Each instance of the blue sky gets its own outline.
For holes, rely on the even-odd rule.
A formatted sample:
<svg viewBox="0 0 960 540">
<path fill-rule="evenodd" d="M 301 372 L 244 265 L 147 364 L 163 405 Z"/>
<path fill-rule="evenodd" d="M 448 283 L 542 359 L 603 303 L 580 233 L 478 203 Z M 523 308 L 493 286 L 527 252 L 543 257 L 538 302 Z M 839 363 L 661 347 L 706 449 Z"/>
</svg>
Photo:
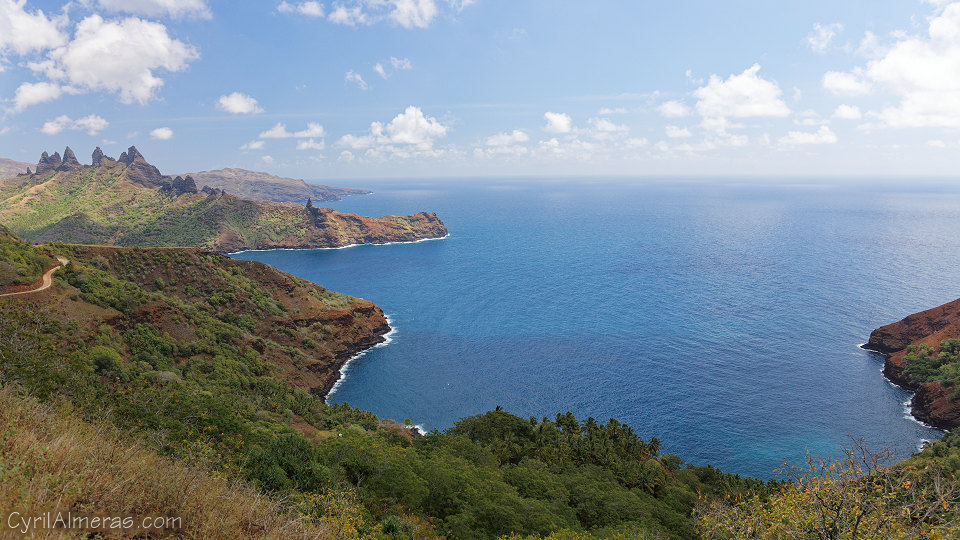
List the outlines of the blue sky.
<svg viewBox="0 0 960 540">
<path fill-rule="evenodd" d="M 31 162 L 42 152 L 72 147 L 85 162 L 95 145 L 114 156 L 133 143 L 165 173 L 239 167 L 310 179 L 385 177 L 516 175 L 794 175 L 955 174 L 960 135 L 960 4 L 942 0 L 758 2 L 679 1 L 675 2 L 527 0 L 372 0 L 227 2 L 218 0 L 88 0 L 74 1 L 0 0 L 0 156 Z"/>
</svg>

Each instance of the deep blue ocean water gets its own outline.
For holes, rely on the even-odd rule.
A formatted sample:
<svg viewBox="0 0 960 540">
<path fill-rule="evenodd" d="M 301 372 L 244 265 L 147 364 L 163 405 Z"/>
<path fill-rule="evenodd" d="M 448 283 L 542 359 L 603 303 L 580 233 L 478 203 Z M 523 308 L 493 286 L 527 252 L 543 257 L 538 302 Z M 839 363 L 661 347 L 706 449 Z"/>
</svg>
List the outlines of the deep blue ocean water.
<svg viewBox="0 0 960 540">
<path fill-rule="evenodd" d="M 436 210 L 452 234 L 440 241 L 328 250 L 247 252 L 235 257 L 262 261 L 335 290 L 374 301 L 390 316 L 397 331 L 388 346 L 374 349 L 351 364 L 343 382 L 330 398 L 398 420 L 409 418 L 428 429 L 449 427 L 459 418 L 501 406 L 521 416 L 550 416 L 570 410 L 579 417 L 616 418 L 631 425 L 643 438 L 660 437 L 663 449 L 695 464 L 712 464 L 724 470 L 768 479 L 783 462 L 799 463 L 807 453 L 836 456 L 853 436 L 876 448 L 888 447 L 904 458 L 941 432 L 920 425 L 904 413 L 909 393 L 888 383 L 881 375 L 882 357 L 859 349 L 874 328 L 960 297 L 960 185 L 921 185 L 909 181 L 691 180 L 524 180 L 480 179 L 471 181 L 407 180 L 355 182 L 376 192 L 328 204 L 337 210 L 376 216 Z"/>
</svg>

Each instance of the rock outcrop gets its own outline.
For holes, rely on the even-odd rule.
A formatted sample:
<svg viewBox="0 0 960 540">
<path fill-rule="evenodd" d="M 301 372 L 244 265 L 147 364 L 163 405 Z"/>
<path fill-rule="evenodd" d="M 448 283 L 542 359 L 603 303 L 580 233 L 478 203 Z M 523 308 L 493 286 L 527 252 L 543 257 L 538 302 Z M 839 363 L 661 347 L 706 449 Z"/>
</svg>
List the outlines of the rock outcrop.
<svg viewBox="0 0 960 540">
<path fill-rule="evenodd" d="M 162 187 L 166 181 L 165 178 L 156 167 L 147 162 L 140 152 L 134 146 L 130 146 L 127 151 L 122 153 L 118 162 L 127 166 L 126 176 L 131 180 L 147 187 Z"/>
<path fill-rule="evenodd" d="M 61 164 L 57 169 L 59 171 L 64 171 L 73 170 L 81 168 L 81 165 L 77 159 L 75 154 L 69 146 L 67 146 L 64 151 L 63 158 Z"/>
<path fill-rule="evenodd" d="M 171 193 L 175 196 L 179 196 L 188 193 L 199 193 L 195 182 L 192 177 L 188 176 L 184 178 L 177 176 L 170 182 L 165 182 L 161 187 L 161 191 Z"/>
<path fill-rule="evenodd" d="M 43 175 L 54 172 L 61 166 L 62 162 L 61 158 L 58 152 L 55 152 L 51 157 L 45 150 L 41 155 L 41 157 L 36 167 L 35 174 L 39 175 Z"/>
<path fill-rule="evenodd" d="M 941 341 L 960 337 L 960 298 L 932 309 L 910 315 L 899 321 L 874 330 L 863 348 L 885 354 L 884 374 L 895 384 L 917 392 L 912 401 L 912 415 L 919 420 L 942 429 L 950 429 L 960 426 L 960 399 L 952 398 L 955 388 L 950 388 L 939 382 L 919 382 L 912 379 L 906 371 L 906 348 L 910 345 L 927 345 L 938 351 Z"/>
</svg>

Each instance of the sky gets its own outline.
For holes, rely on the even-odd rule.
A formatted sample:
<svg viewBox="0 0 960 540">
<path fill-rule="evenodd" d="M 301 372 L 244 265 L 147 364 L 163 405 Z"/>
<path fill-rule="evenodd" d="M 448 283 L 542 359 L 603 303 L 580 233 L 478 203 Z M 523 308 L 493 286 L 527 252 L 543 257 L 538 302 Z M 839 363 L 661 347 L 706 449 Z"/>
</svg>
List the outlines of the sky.
<svg viewBox="0 0 960 540">
<path fill-rule="evenodd" d="M 392 0 L 271 1 L 179 0 L 0 0 L 0 156 L 35 163 L 41 151 L 61 151 L 68 144 L 86 164 L 95 145 L 115 157 L 132 144 L 167 175 L 233 166 L 311 180 L 365 178 L 598 175 L 803 175 L 820 176 L 921 175 L 948 176 L 956 174 L 960 147 L 960 3 L 941 0 L 753 1 Z"/>
</svg>

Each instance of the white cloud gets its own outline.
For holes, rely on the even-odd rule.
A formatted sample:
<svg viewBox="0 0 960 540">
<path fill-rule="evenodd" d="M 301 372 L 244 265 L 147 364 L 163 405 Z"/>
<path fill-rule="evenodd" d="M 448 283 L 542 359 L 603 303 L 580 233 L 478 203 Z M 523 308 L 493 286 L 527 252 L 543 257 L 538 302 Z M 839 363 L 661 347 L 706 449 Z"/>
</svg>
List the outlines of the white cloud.
<svg viewBox="0 0 960 540">
<path fill-rule="evenodd" d="M 40 130 L 47 135 L 55 135 L 66 129 L 73 130 L 81 130 L 85 131 L 90 135 L 95 135 L 109 126 L 109 122 L 97 115 L 93 114 L 80 118 L 75 121 L 66 115 L 62 115 L 54 119 L 44 123 Z"/>
<path fill-rule="evenodd" d="M 629 111 L 625 108 L 612 108 L 604 107 L 599 109 L 597 114 L 604 115 L 625 114 Z"/>
<path fill-rule="evenodd" d="M 261 140 L 254 140 L 256 141 L 251 141 L 241 146 L 241 150 L 258 150 L 264 148 L 265 141 Z"/>
<path fill-rule="evenodd" d="M 785 136 L 779 139 L 779 143 L 783 145 L 802 145 L 831 144 L 836 143 L 838 139 L 835 133 L 827 126 L 821 126 L 817 132 L 811 132 L 791 131 Z"/>
<path fill-rule="evenodd" d="M 569 133 L 572 129 L 572 120 L 570 116 L 564 113 L 547 112 L 543 115 L 547 122 L 543 129 L 548 132 L 553 133 Z"/>
<path fill-rule="evenodd" d="M 940 140 L 928 140 L 926 143 L 928 146 L 936 148 L 945 148 L 947 145 L 944 141 Z"/>
<path fill-rule="evenodd" d="M 618 125 L 608 119 L 602 118 L 593 118 L 588 120 L 595 130 L 605 133 L 624 133 L 629 131 L 628 127 L 624 125 Z"/>
<path fill-rule="evenodd" d="M 755 64 L 738 75 L 731 75 L 725 80 L 712 74 L 707 84 L 694 91 L 693 95 L 698 98 L 696 109 L 701 116 L 714 118 L 783 117 L 790 115 L 789 107 L 780 99 L 782 92 L 776 82 L 757 76 L 761 65 Z"/>
<path fill-rule="evenodd" d="M 850 73 L 831 71 L 824 74 L 822 81 L 823 87 L 834 94 L 854 96 L 868 94 L 870 91 L 870 84 L 862 79 L 859 73 Z"/>
<path fill-rule="evenodd" d="M 377 62 L 373 67 L 374 71 L 380 75 L 384 79 L 388 78 L 388 75 L 385 70 L 381 63 Z"/>
<path fill-rule="evenodd" d="M 166 16 L 174 17 L 191 16 L 202 18 L 210 18 L 211 14 L 204 0 L 98 0 L 99 6 L 107 11 L 120 12 L 151 17 Z"/>
<path fill-rule="evenodd" d="M 346 73 L 344 78 L 345 82 L 349 83 L 353 83 L 357 85 L 361 90 L 368 90 L 369 88 L 368 84 L 364 80 L 361 75 L 351 70 Z"/>
<path fill-rule="evenodd" d="M 691 137 L 692 133 L 686 128 L 682 128 L 678 126 L 671 125 L 667 125 L 665 128 L 666 135 L 670 138 L 684 138 Z"/>
<path fill-rule="evenodd" d="M 277 11 L 281 13 L 297 13 L 311 17 L 324 17 L 324 9 L 321 3 L 314 1 L 310 1 L 292 4 L 284 1 L 277 6 Z"/>
<path fill-rule="evenodd" d="M 298 150 L 323 150 L 325 147 L 325 142 L 321 140 L 317 142 L 312 138 L 307 139 L 298 141 L 296 148 Z"/>
<path fill-rule="evenodd" d="M 840 104 L 835 110 L 832 116 L 835 118 L 847 120 L 858 120 L 862 118 L 862 114 L 859 107 L 850 105 Z"/>
<path fill-rule="evenodd" d="M 271 164 L 275 162 L 275 159 L 270 155 L 264 155 L 260 158 L 264 163 Z"/>
<path fill-rule="evenodd" d="M 529 141 L 529 136 L 524 132 L 520 130 L 515 130 L 511 133 L 501 133 L 491 136 L 486 139 L 486 146 L 505 146 L 523 143 Z"/>
<path fill-rule="evenodd" d="M 77 24 L 74 39 L 66 45 L 49 51 L 48 60 L 28 64 L 33 70 L 41 72 L 54 81 L 66 81 L 75 87 L 91 90 L 103 90 L 118 93 L 122 102 L 146 103 L 164 83 L 154 72 L 162 69 L 173 73 L 187 68 L 187 63 L 200 57 L 196 49 L 169 36 L 165 25 L 136 18 L 128 18 L 116 21 L 106 21 L 98 15 L 91 15 Z"/>
<path fill-rule="evenodd" d="M 341 4 L 335 4 L 333 11 L 330 12 L 327 18 L 331 23 L 355 27 L 361 24 L 369 24 L 371 21 L 359 6 L 348 8 Z"/>
<path fill-rule="evenodd" d="M 237 114 L 254 114 L 263 112 L 256 99 L 250 96 L 237 92 L 220 96 L 216 104 L 217 108 L 230 113 Z"/>
<path fill-rule="evenodd" d="M 325 130 L 321 124 L 310 122 L 305 130 L 294 132 L 288 132 L 284 123 L 278 123 L 272 128 L 259 134 L 258 138 L 262 139 L 279 138 L 319 138 L 325 136 Z"/>
<path fill-rule="evenodd" d="M 625 141 L 625 145 L 629 148 L 638 148 L 647 146 L 649 142 L 647 138 L 630 138 Z"/>
<path fill-rule="evenodd" d="M 60 97 L 64 92 L 64 88 L 55 83 L 45 82 L 39 82 L 37 83 L 24 83 L 19 86 L 15 93 L 13 110 L 19 112 L 32 105 L 52 101 Z"/>
<path fill-rule="evenodd" d="M 396 157 L 409 157 L 417 155 L 436 155 L 438 151 L 432 150 L 436 139 L 446 136 L 448 128 L 432 117 L 425 116 L 419 107 L 409 106 L 386 125 L 380 122 L 371 123 L 368 134 L 360 136 L 348 134 L 340 138 L 337 145 L 354 150 L 368 149 L 368 154 L 375 157 L 387 154 Z"/>
<path fill-rule="evenodd" d="M 842 31 L 843 25 L 838 23 L 823 25 L 819 23 L 815 23 L 812 31 L 807 38 L 807 45 L 814 51 L 820 53 L 824 53 L 838 32 Z"/>
<path fill-rule="evenodd" d="M 26 0 L 0 0 L 0 54 L 11 52 L 21 55 L 62 46 L 67 41 L 67 37 L 61 30 L 61 26 L 66 22 L 64 18 L 49 18 L 40 9 L 30 13 L 24 8 Z"/>
<path fill-rule="evenodd" d="M 168 140 L 172 138 L 174 134 L 171 128 L 165 127 L 160 127 L 150 131 L 150 137 L 157 140 Z"/>
<path fill-rule="evenodd" d="M 411 61 L 407 58 L 399 58 L 390 56 L 390 62 L 394 69 L 399 70 L 409 70 L 413 68 Z"/>
<path fill-rule="evenodd" d="M 960 127 L 960 1 L 951 4 L 941 3 L 942 11 L 930 21 L 926 36 L 899 36 L 896 41 L 881 57 L 868 63 L 864 73 L 877 86 L 900 97 L 899 105 L 882 109 L 877 115 L 888 127 Z"/>
<path fill-rule="evenodd" d="M 658 107 L 658 110 L 663 117 L 670 118 L 677 118 L 689 116 L 691 113 L 691 109 L 685 104 L 676 100 L 671 100 L 663 103 Z"/>
<path fill-rule="evenodd" d="M 390 18 L 405 28 L 424 28 L 428 27 L 438 12 L 436 5 L 433 0 L 389 0 L 393 7 L 389 15 Z"/>
</svg>

